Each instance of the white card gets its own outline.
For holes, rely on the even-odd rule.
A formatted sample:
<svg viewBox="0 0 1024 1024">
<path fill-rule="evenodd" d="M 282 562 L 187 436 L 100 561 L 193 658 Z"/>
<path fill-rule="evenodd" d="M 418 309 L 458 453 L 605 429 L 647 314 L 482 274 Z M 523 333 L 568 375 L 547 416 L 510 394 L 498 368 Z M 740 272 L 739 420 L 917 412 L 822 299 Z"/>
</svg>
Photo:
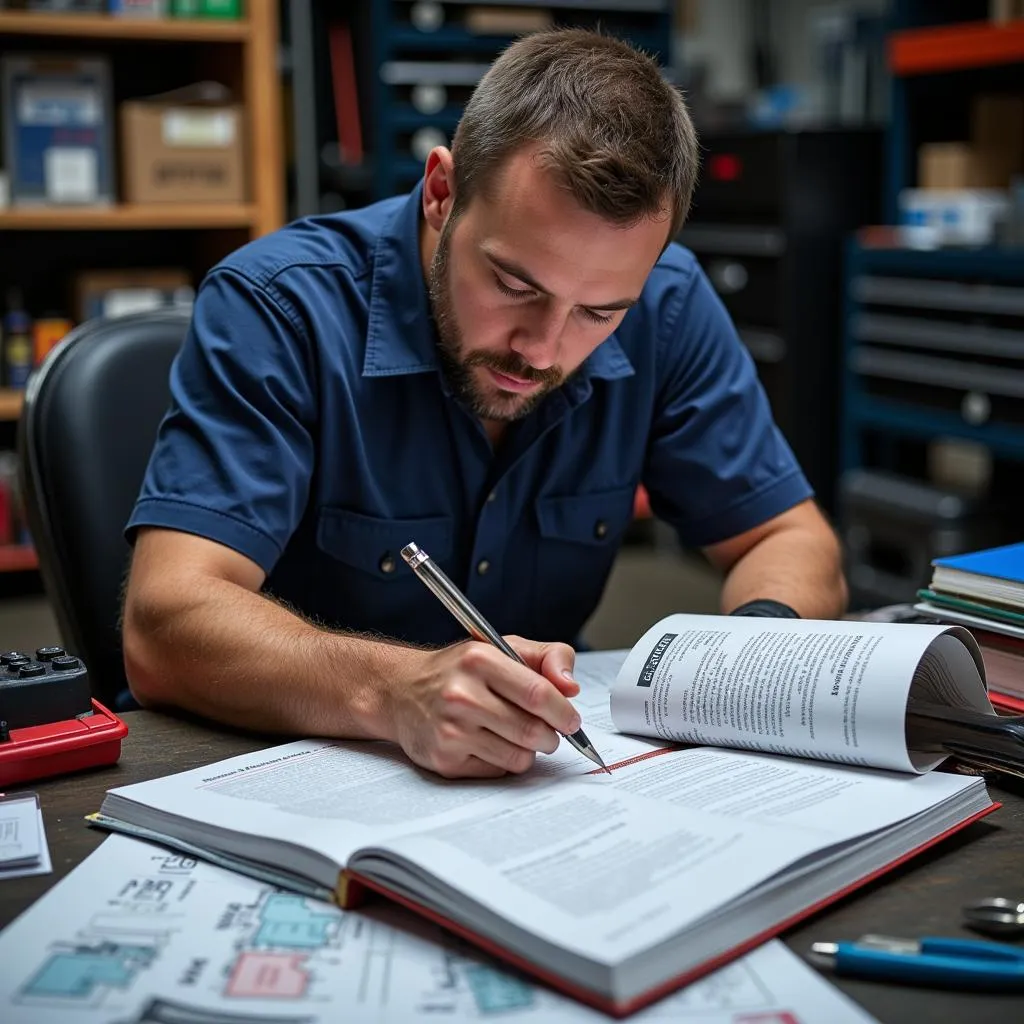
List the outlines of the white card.
<svg viewBox="0 0 1024 1024">
<path fill-rule="evenodd" d="M 0 880 L 11 879 L 48 874 L 52 871 L 52 862 L 46 838 L 43 817 L 41 808 L 37 808 L 36 813 L 39 848 L 38 854 L 28 862 L 20 862 L 20 865 L 12 862 L 0 862 Z"/>
<path fill-rule="evenodd" d="M 42 844 L 40 811 L 37 798 L 34 793 L 12 795 L 0 801 L 0 870 L 35 865 L 39 860 Z"/>
<path fill-rule="evenodd" d="M 99 187 L 97 153 L 92 149 L 84 147 L 52 146 L 44 152 L 44 165 L 47 200 L 58 203 L 74 203 L 93 202 L 98 199 Z"/>
</svg>

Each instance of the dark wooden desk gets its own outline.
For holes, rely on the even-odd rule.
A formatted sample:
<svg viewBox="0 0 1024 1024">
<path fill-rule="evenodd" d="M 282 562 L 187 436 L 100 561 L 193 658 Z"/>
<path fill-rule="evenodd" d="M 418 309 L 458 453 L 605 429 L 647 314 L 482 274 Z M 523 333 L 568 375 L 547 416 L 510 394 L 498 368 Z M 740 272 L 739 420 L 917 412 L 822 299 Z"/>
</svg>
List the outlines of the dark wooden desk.
<svg viewBox="0 0 1024 1024">
<path fill-rule="evenodd" d="M 929 934 L 974 936 L 960 926 L 960 907 L 969 900 L 991 894 L 1024 898 L 1024 792 L 989 786 L 994 799 L 1004 802 L 1002 809 L 923 856 L 827 910 L 784 937 L 789 947 L 804 954 L 812 941 L 851 939 L 868 932 L 914 937 Z M 118 766 L 34 785 L 41 798 L 54 868 L 52 875 L 0 883 L 0 927 L 7 924 L 97 847 L 106 834 L 86 826 L 82 816 L 98 808 L 106 789 L 195 767 L 269 745 L 272 740 L 220 731 L 206 726 L 140 710 L 123 716 L 130 728 Z M 930 1024 L 995 1024 L 1024 1019 L 1024 997 L 970 994 L 838 980 L 839 987 L 885 1024 L 926 1021 Z"/>
</svg>

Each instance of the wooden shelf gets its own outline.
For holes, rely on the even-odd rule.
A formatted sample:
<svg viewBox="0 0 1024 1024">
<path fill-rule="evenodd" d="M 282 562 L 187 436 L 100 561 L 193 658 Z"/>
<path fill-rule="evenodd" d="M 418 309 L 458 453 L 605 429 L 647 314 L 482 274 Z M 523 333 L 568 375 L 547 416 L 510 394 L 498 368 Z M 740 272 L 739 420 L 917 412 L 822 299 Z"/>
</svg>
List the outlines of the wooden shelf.
<svg viewBox="0 0 1024 1024">
<path fill-rule="evenodd" d="M 19 418 L 22 407 L 24 394 L 22 390 L 7 388 L 0 388 L 0 421 L 13 421 Z"/>
<path fill-rule="evenodd" d="M 254 222 L 256 213 L 252 204 L 164 204 L 128 204 L 96 207 L 82 206 L 23 207 L 0 210 L 0 230 L 96 230 L 250 228 Z"/>
<path fill-rule="evenodd" d="M 145 72 L 146 55 L 165 42 L 164 57 L 183 60 L 197 76 L 214 76 L 229 86 L 241 112 L 249 187 L 246 203 L 131 204 L 121 203 L 105 206 L 42 205 L 0 207 L 0 245 L 14 241 L 6 236 L 12 232 L 112 232 L 140 230 L 205 232 L 194 248 L 195 273 L 200 274 L 238 245 L 278 229 L 284 222 L 284 170 L 280 81 L 277 73 L 279 0 L 245 0 L 246 15 L 242 20 L 121 17 L 104 14 L 0 10 L 0 51 L 40 45 L 57 50 L 71 45 L 122 53 L 115 69 L 115 95 L 144 95 L 162 83 L 161 73 L 154 79 Z M 35 266 L 24 269 L 27 278 L 40 270 Z"/>
<path fill-rule="evenodd" d="M 102 14 L 80 14 L 3 11 L 0 15 L 0 36 L 13 35 L 84 37 L 113 40 L 136 40 L 202 42 L 240 42 L 249 37 L 249 21 L 240 20 L 121 17 Z"/>
<path fill-rule="evenodd" d="M 903 76 L 935 73 L 1011 63 L 1024 62 L 1024 20 L 998 24 L 983 21 L 952 24 L 893 33 L 888 39 L 888 57 L 890 69 L 894 75 Z"/>
<path fill-rule="evenodd" d="M 0 572 L 24 571 L 38 569 L 38 559 L 35 549 L 29 545 L 6 545 L 0 547 Z"/>
</svg>

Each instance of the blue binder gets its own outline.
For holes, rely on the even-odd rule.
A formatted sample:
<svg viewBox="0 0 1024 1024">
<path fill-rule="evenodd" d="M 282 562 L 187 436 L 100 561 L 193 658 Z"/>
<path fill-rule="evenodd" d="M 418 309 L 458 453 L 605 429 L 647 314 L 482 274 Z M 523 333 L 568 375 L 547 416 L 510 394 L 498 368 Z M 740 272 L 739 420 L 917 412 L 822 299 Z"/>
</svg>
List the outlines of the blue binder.
<svg viewBox="0 0 1024 1024">
<path fill-rule="evenodd" d="M 959 555 L 937 558 L 931 564 L 936 567 L 959 570 L 977 575 L 1024 584 L 1024 542 L 1012 544 Z"/>
</svg>

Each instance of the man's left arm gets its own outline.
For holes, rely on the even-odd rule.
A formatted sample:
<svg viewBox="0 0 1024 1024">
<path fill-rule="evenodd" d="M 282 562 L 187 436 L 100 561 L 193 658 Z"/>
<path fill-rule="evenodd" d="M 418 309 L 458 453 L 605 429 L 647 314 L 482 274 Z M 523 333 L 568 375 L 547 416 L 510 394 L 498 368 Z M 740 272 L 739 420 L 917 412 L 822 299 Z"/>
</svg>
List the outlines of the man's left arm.
<svg viewBox="0 0 1024 1024">
<path fill-rule="evenodd" d="M 642 481 L 647 489 L 654 514 L 674 527 L 684 547 L 701 549 L 727 575 L 721 598 L 722 610 L 730 613 L 751 601 L 776 602 L 807 618 L 833 618 L 843 613 L 847 599 L 837 538 L 812 499 L 813 490 L 775 419 L 752 356 L 740 339 L 727 310 L 693 255 L 670 245 L 644 294 L 651 302 L 656 346 L 637 350 L 637 358 L 650 357 L 657 388 Z M 762 604 L 744 613 L 786 613 Z"/>
<path fill-rule="evenodd" d="M 703 547 L 704 553 L 711 563 L 726 573 L 720 601 L 723 613 L 729 613 L 749 602 L 762 600 L 779 602 L 806 618 L 837 618 L 845 611 L 848 593 L 843 573 L 840 546 L 834 532 L 812 500 L 806 500 L 753 528 L 728 539 Z"/>
</svg>

